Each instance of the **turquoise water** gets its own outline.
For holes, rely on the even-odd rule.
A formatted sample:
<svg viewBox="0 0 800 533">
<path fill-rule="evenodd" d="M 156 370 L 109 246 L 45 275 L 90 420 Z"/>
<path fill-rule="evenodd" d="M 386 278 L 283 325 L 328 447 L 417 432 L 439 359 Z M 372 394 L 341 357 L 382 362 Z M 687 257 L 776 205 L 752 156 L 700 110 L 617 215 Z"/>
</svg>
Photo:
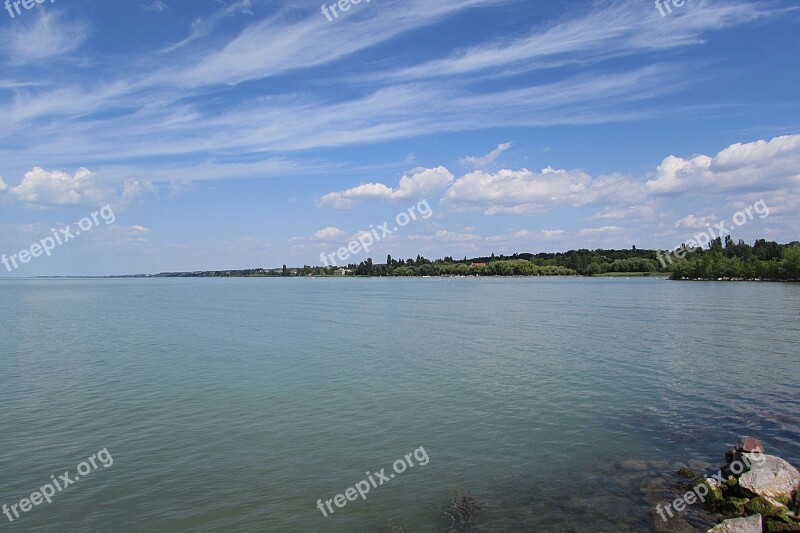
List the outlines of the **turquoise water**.
<svg viewBox="0 0 800 533">
<path fill-rule="evenodd" d="M 661 500 L 673 464 L 692 460 L 718 464 L 741 433 L 762 438 L 770 451 L 800 466 L 800 284 L 687 283 L 650 279 L 230 279 L 70 280 L 1 281 L 0 504 L 15 504 L 48 481 L 106 447 L 114 464 L 94 471 L 12 523 L 0 514 L 1 531 L 390 531 L 391 526 L 413 531 L 447 531 L 448 521 L 433 506 L 455 488 L 468 489 L 484 504 L 475 531 L 655 531 L 652 503 Z M 375 472 L 422 446 L 429 458 L 325 518 L 317 508 L 317 499 L 330 499 Z"/>
</svg>

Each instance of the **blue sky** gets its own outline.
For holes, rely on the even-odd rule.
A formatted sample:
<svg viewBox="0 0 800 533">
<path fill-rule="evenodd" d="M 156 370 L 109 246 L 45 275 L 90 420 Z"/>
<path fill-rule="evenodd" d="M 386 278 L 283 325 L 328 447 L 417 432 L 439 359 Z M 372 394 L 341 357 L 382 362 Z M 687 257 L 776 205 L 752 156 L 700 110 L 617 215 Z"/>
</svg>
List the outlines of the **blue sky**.
<svg viewBox="0 0 800 533">
<path fill-rule="evenodd" d="M 365 0 L 328 21 L 319 1 L 215 0 L 55 0 L 16 9 L 12 2 L 0 17 L 0 254 L 12 255 L 109 204 L 116 217 L 9 272 L 0 266 L 0 276 L 89 275 L 321 264 L 320 253 L 334 252 L 371 225 L 377 226 L 425 199 L 434 216 L 417 220 L 353 259 L 417 256 L 438 257 L 610 247 L 673 247 L 761 199 L 769 206 L 769 216 L 748 221 L 732 233 L 735 239 L 767 238 L 787 242 L 800 239 L 800 104 L 799 100 L 800 5 L 791 1 L 690 0 L 663 16 L 652 1 Z"/>
</svg>

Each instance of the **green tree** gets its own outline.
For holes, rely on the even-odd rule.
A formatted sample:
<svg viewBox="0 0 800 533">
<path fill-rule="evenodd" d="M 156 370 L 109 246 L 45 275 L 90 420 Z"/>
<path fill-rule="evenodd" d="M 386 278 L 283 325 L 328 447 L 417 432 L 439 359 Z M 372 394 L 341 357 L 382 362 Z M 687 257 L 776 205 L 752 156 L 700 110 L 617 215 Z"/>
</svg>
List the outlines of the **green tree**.
<svg viewBox="0 0 800 533">
<path fill-rule="evenodd" d="M 800 245 L 796 245 L 785 248 L 783 251 L 783 268 L 786 279 L 800 279 Z"/>
</svg>

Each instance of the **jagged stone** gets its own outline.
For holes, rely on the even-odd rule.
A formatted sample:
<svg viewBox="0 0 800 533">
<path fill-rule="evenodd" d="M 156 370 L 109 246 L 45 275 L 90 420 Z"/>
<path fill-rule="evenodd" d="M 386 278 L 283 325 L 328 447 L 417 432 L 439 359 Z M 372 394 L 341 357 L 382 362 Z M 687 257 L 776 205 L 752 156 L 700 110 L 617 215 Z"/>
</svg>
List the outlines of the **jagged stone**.
<svg viewBox="0 0 800 533">
<path fill-rule="evenodd" d="M 744 453 L 744 456 L 750 459 L 751 469 L 740 476 L 738 480 L 739 486 L 758 496 L 780 501 L 787 501 L 791 500 L 793 493 L 800 485 L 800 472 L 786 461 L 776 456 Z"/>
<path fill-rule="evenodd" d="M 763 443 L 757 439 L 747 436 L 743 436 L 739 441 L 737 445 L 737 451 L 748 453 L 757 452 L 764 453 L 765 449 Z"/>
<path fill-rule="evenodd" d="M 762 518 L 760 514 L 757 514 L 746 518 L 739 518 L 726 520 L 708 531 L 708 533 L 762 533 Z"/>
</svg>

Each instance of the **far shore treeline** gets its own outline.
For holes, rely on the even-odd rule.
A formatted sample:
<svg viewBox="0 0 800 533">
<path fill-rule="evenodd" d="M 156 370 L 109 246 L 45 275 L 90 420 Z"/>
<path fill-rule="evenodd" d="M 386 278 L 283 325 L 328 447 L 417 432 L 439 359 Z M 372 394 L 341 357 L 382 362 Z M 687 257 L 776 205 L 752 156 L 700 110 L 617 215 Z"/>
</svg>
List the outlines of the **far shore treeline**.
<svg viewBox="0 0 800 533">
<path fill-rule="evenodd" d="M 800 280 L 800 242 L 782 244 L 759 239 L 752 246 L 741 241 L 735 244 L 729 236 L 724 242 L 719 237 L 711 242 L 709 248 L 690 252 L 676 253 L 633 248 L 626 250 L 576 250 L 560 253 L 524 253 L 484 257 L 456 259 L 452 257 L 430 260 L 419 255 L 415 258 L 399 259 L 388 256 L 385 263 L 376 263 L 370 258 L 360 263 L 338 266 L 309 266 L 290 268 L 233 270 L 189 272 L 127 277 L 297 277 L 320 276 L 576 276 L 619 275 L 623 274 L 665 276 L 678 280 L 747 280 L 792 281 Z"/>
</svg>

